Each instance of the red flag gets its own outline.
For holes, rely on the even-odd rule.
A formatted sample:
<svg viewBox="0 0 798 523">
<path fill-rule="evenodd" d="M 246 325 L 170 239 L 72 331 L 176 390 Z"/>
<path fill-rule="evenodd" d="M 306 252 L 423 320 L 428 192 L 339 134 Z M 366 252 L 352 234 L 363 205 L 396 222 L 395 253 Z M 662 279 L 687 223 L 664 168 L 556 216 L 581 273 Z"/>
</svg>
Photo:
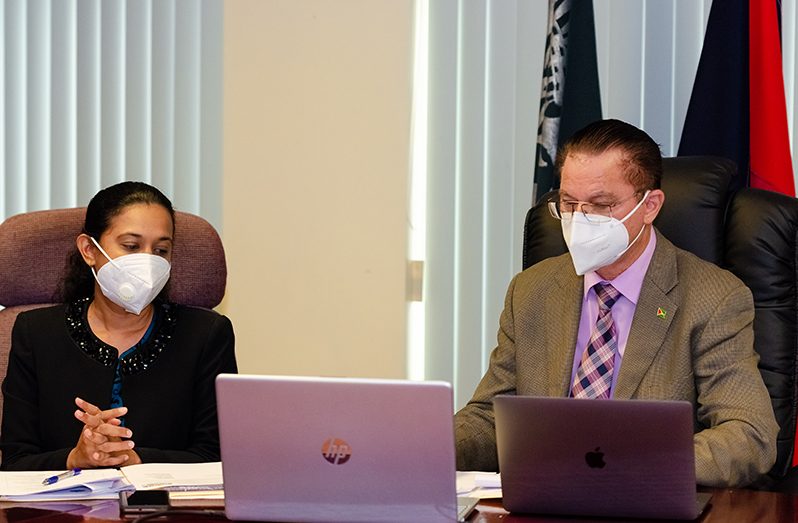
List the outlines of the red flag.
<svg viewBox="0 0 798 523">
<path fill-rule="evenodd" d="M 795 190 L 788 131 L 780 46 L 780 35 L 775 1 L 749 0 L 749 53 L 750 169 L 750 186 L 795 196 Z"/>
<path fill-rule="evenodd" d="M 779 23 L 780 0 L 721 0 L 712 3 L 700 60 L 679 147 L 679 155 L 717 155 L 736 161 L 740 175 L 732 183 L 732 189 L 736 190 L 748 185 L 795 196 L 795 186 L 788 133 L 782 66 Z M 786 452 L 782 450 L 782 443 L 793 446 L 792 466 L 798 466 L 798 441 L 795 421 L 779 412 L 781 430 L 779 438 L 779 457 L 772 474 L 781 475 L 787 472 Z M 765 297 L 755 296 L 756 307 L 767 306 L 769 295 Z"/>
<path fill-rule="evenodd" d="M 795 196 L 795 190 L 789 141 L 780 47 L 780 36 L 776 3 L 771 1 L 749 0 L 749 63 L 750 115 L 750 186 Z M 794 440 L 793 466 L 798 466 L 798 438 Z"/>
</svg>

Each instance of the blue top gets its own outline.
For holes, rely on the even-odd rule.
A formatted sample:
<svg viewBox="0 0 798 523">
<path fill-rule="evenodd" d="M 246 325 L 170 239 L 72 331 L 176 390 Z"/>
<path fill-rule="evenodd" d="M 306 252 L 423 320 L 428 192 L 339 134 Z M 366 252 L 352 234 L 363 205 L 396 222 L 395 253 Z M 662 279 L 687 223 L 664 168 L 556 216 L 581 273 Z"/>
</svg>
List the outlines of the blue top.
<svg viewBox="0 0 798 523">
<path fill-rule="evenodd" d="M 115 367 L 115 370 L 111 394 L 110 408 L 123 407 L 123 400 L 121 395 L 122 383 L 122 373 L 121 369 L 123 361 L 134 354 L 140 347 L 147 342 L 153 332 L 156 321 L 157 308 L 151 322 L 143 336 L 134 346 L 128 349 L 121 354 Z M 124 417 L 120 417 L 121 425 L 124 426 Z"/>
</svg>

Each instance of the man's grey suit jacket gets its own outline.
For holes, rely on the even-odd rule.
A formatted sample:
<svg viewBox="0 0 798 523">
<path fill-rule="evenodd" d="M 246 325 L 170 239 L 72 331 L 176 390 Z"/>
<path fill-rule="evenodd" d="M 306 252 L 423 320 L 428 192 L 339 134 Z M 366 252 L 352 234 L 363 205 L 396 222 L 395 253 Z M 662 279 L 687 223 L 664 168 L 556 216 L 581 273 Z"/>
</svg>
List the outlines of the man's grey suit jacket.
<svg viewBox="0 0 798 523">
<path fill-rule="evenodd" d="M 766 388 L 757 368 L 758 357 L 753 348 L 753 301 L 749 289 L 732 274 L 679 249 L 657 232 L 657 246 L 642 285 L 613 398 L 666 399 L 690 401 L 695 407 L 695 451 L 697 482 L 709 486 L 737 486 L 749 484 L 771 468 L 775 460 L 778 428 Z M 576 275 L 568 254 L 542 261 L 516 276 L 509 286 L 498 332 L 498 344 L 491 356 L 489 368 L 468 404 L 455 415 L 458 470 L 498 470 L 492 399 L 497 394 L 568 396 L 583 295 L 583 278 Z"/>
</svg>

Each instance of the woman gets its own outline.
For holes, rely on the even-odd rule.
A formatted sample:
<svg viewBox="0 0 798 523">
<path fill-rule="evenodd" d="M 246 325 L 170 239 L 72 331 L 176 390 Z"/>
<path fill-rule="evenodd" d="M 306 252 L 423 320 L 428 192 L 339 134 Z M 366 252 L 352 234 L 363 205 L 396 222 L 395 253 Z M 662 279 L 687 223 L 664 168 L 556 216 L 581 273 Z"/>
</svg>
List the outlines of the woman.
<svg viewBox="0 0 798 523">
<path fill-rule="evenodd" d="M 14 326 L 7 374 L 3 384 L 4 403 L 0 443 L 3 470 L 50 470 L 131 465 L 143 462 L 196 462 L 220 460 L 214 382 L 220 372 L 236 372 L 233 330 L 229 319 L 214 312 L 167 302 L 164 288 L 168 280 L 174 237 L 174 212 L 170 201 L 156 188 L 140 182 L 124 182 L 100 191 L 88 205 L 83 231 L 76 239 L 77 248 L 71 257 L 60 289 L 62 305 L 20 313 Z"/>
</svg>

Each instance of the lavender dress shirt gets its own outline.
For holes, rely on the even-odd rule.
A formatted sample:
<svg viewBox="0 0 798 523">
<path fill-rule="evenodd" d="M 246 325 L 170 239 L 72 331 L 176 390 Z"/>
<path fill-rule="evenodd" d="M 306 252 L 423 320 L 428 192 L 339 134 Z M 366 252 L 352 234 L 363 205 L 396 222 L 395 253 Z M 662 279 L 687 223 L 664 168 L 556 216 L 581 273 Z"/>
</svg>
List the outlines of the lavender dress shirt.
<svg viewBox="0 0 798 523">
<path fill-rule="evenodd" d="M 656 246 L 656 236 L 652 229 L 646 248 L 638 259 L 627 269 L 609 283 L 622 294 L 612 308 L 612 316 L 618 335 L 618 351 L 615 357 L 613 375 L 609 398 L 613 397 L 634 314 L 645 276 Z M 571 376 L 572 387 L 581 360 L 589 342 L 592 330 L 598 316 L 598 300 L 593 286 L 597 283 L 606 281 L 595 272 L 587 272 L 584 277 L 583 299 L 575 353 Z"/>
</svg>

